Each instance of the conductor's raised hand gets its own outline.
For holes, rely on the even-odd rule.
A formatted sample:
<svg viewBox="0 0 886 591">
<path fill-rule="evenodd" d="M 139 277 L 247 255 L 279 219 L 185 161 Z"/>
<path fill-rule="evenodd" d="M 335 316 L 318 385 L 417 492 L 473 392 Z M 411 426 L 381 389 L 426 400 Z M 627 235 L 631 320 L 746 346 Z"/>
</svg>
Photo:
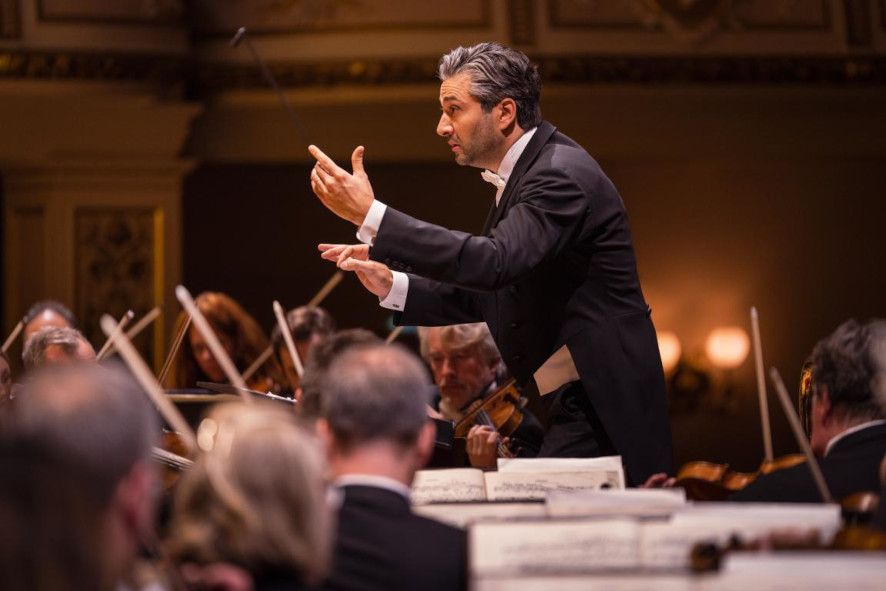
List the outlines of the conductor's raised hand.
<svg viewBox="0 0 886 591">
<path fill-rule="evenodd" d="M 311 185 L 314 192 L 325 206 L 334 213 L 358 226 L 362 224 L 374 199 L 373 189 L 363 166 L 364 147 L 359 145 L 352 154 L 352 174 L 340 167 L 315 145 L 309 145 L 309 152 L 317 161 L 311 173 Z"/>
</svg>

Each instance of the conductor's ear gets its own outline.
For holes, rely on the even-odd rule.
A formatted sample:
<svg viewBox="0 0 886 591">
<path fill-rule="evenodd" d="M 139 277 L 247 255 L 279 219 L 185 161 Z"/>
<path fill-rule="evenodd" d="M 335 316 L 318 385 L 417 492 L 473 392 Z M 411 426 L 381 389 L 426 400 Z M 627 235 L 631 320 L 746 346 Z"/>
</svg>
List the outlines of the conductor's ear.
<svg viewBox="0 0 886 591">
<path fill-rule="evenodd" d="M 505 130 L 517 121 L 517 106 L 515 102 L 512 98 L 505 98 L 499 103 L 498 107 L 499 113 L 497 122 L 500 129 Z"/>
</svg>

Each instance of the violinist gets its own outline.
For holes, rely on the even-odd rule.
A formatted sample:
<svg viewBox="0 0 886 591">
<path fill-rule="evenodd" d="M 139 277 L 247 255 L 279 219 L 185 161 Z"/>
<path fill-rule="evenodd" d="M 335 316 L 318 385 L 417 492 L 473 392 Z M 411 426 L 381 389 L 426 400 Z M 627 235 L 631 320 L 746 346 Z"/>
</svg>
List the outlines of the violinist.
<svg viewBox="0 0 886 591">
<path fill-rule="evenodd" d="M 811 356 L 812 372 L 811 447 L 818 458 L 826 482 L 836 501 L 857 492 L 880 492 L 879 468 L 886 451 L 886 416 L 877 399 L 886 399 L 886 321 L 875 319 L 863 323 L 853 320 L 843 323 L 829 336 L 818 342 Z M 732 496 L 731 500 L 757 502 L 818 502 L 822 501 L 808 466 L 804 464 L 760 476 L 742 490 Z"/>
<path fill-rule="evenodd" d="M 203 292 L 196 299 L 196 304 L 207 320 L 235 365 L 241 371 L 250 365 L 268 345 L 267 337 L 253 317 L 228 295 L 218 292 Z M 177 356 L 165 385 L 171 388 L 195 388 L 197 381 L 224 383 L 228 380 L 198 329 L 191 324 L 181 350 Z M 279 392 L 286 381 L 276 360 L 272 358 L 267 361 L 252 378 L 248 386 L 254 390 Z M 187 319 L 187 313 L 183 310 L 178 316 L 173 334 L 179 334 Z"/>
<path fill-rule="evenodd" d="M 499 385 L 498 378 L 504 368 L 499 352 L 485 323 L 476 323 L 439 327 L 419 327 L 421 354 L 430 366 L 439 391 L 431 405 L 446 419 L 457 421 L 463 417 L 465 409 L 474 401 L 496 390 Z M 493 427 L 476 424 L 469 430 L 466 445 L 467 461 L 462 462 L 478 468 L 491 469 L 495 467 L 498 454 L 499 433 Z M 542 426 L 536 418 L 526 410 L 522 409 L 523 421 L 505 443 L 511 451 L 521 457 L 534 457 L 538 453 L 544 434 Z"/>
<path fill-rule="evenodd" d="M 335 322 L 331 316 L 325 309 L 314 306 L 301 306 L 287 312 L 286 318 L 300 361 L 305 364 L 312 347 L 335 331 Z M 271 333 L 271 342 L 276 356 L 294 395 L 300 384 L 300 379 L 279 327 L 276 324 Z"/>
</svg>

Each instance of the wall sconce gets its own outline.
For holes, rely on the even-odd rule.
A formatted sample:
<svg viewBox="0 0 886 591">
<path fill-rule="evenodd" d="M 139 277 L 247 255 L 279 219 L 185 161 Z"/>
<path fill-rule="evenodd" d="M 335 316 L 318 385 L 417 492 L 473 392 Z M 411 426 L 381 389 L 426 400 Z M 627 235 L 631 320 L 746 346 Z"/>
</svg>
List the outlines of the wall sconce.
<svg viewBox="0 0 886 591">
<path fill-rule="evenodd" d="M 706 340 L 705 349 L 707 356 L 714 365 L 720 369 L 729 370 L 739 367 L 746 359 L 750 349 L 750 342 L 747 332 L 739 327 L 721 327 L 713 330 Z"/>
<path fill-rule="evenodd" d="M 669 392 L 669 407 L 673 413 L 718 412 L 729 412 L 734 409 L 736 402 L 732 389 L 731 372 L 747 360 L 750 349 L 750 342 L 747 332 L 740 327 L 718 327 L 709 334 L 705 342 L 704 349 L 693 354 L 685 354 L 677 335 L 670 331 L 662 331 L 657 334 L 658 344 Z"/>
<path fill-rule="evenodd" d="M 682 353 L 682 348 L 679 339 L 675 333 L 671 331 L 661 331 L 657 333 L 658 345 L 663 367 L 665 374 L 670 374 L 677 365 L 680 360 Z"/>
</svg>

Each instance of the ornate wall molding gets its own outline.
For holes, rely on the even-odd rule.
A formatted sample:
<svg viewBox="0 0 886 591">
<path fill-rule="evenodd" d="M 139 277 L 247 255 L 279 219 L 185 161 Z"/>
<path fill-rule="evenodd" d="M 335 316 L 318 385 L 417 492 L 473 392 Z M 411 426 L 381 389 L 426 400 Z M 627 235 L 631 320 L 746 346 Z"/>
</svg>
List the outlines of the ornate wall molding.
<svg viewBox="0 0 886 591">
<path fill-rule="evenodd" d="M 695 84 L 718 83 L 745 84 L 857 84 L 880 85 L 886 83 L 886 56 L 704 56 L 688 55 L 668 56 L 586 55 L 532 56 L 539 65 L 544 82 L 575 84 Z M 181 58 L 141 55 L 0 51 L 0 78 L 93 80 L 150 82 L 167 87 L 188 87 L 193 97 L 200 98 L 223 90 L 265 88 L 265 83 L 257 67 L 216 62 L 196 64 Z M 293 88 L 338 85 L 434 84 L 438 57 L 428 58 L 301 63 L 281 62 L 269 64 L 281 86 Z"/>
<path fill-rule="evenodd" d="M 19 4 L 20 0 L 0 0 L 0 39 L 19 39 L 21 36 L 21 13 Z"/>
<path fill-rule="evenodd" d="M 168 84 L 180 83 L 189 77 L 189 60 L 175 57 L 139 54 L 125 54 L 91 53 L 71 51 L 46 51 L 0 50 L 0 78 L 97 80 L 110 81 L 150 81 Z"/>
</svg>

